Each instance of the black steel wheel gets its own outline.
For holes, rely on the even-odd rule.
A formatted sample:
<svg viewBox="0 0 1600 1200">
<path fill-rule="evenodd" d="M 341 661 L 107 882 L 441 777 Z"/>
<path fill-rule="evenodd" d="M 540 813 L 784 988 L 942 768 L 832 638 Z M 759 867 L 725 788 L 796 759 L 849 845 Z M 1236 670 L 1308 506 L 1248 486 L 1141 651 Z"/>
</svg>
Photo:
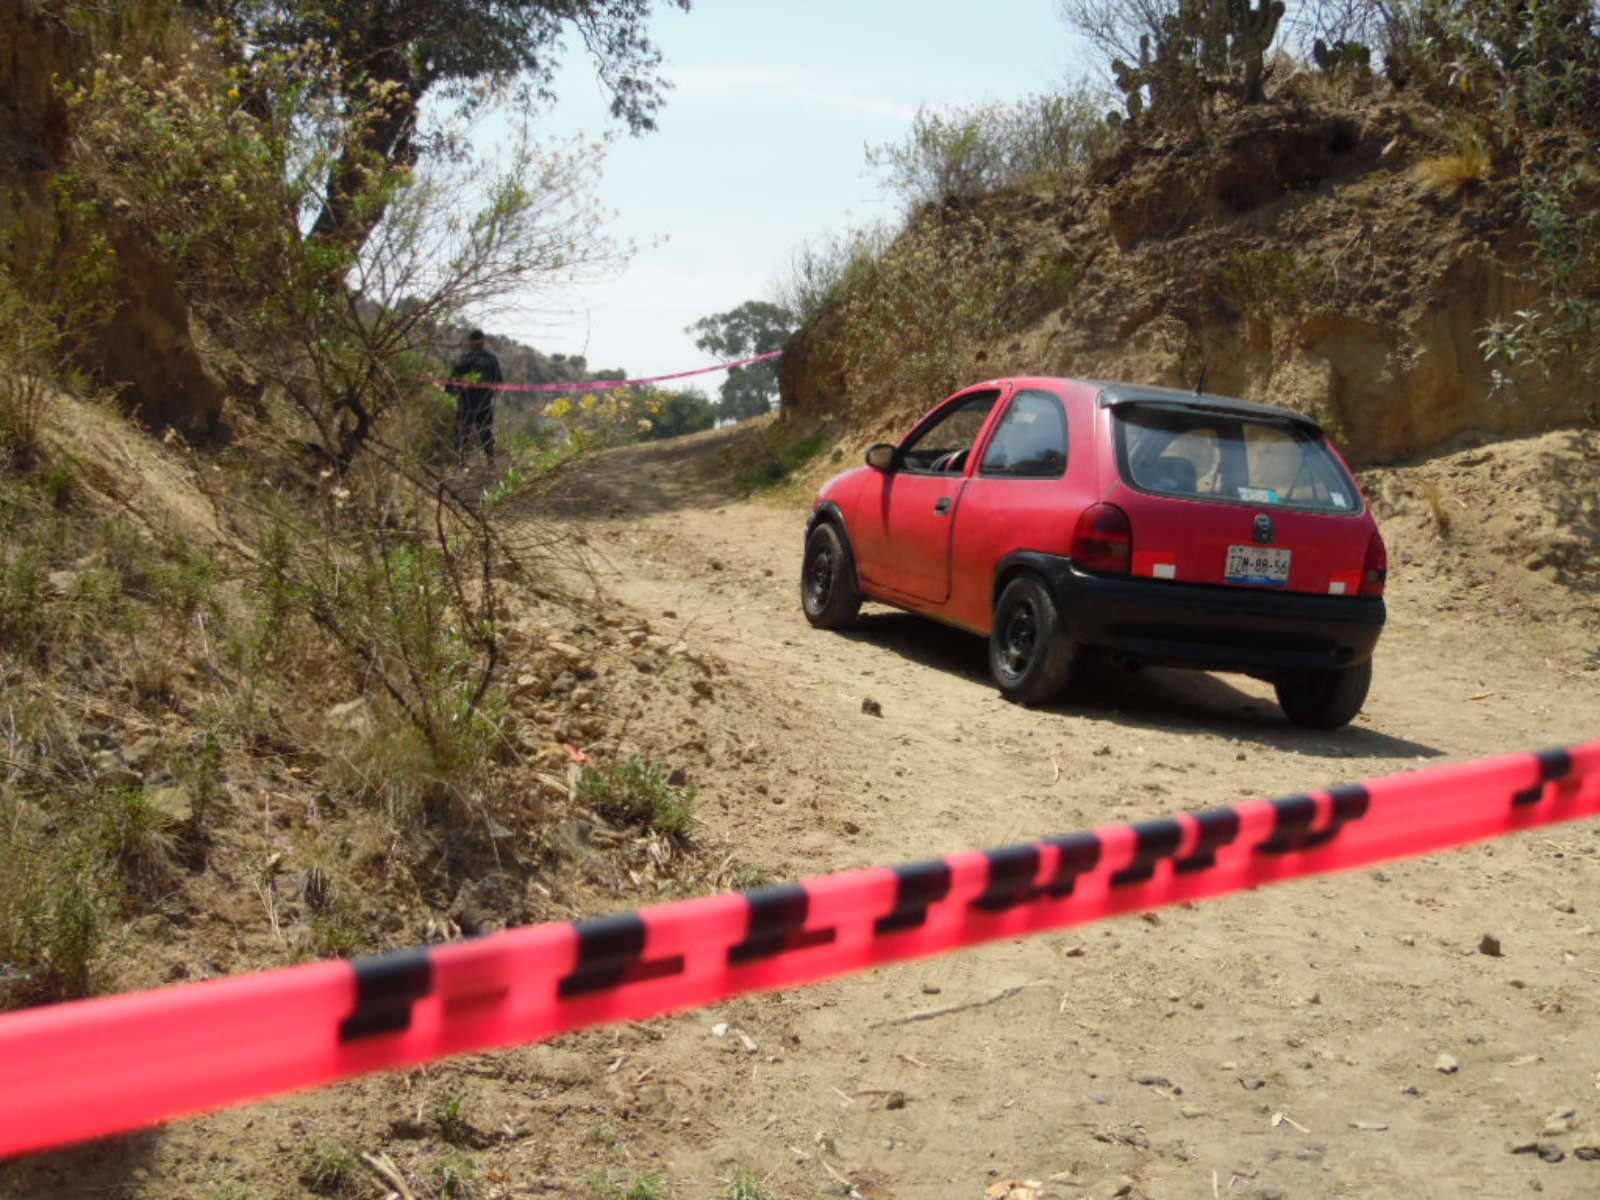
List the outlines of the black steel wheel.
<svg viewBox="0 0 1600 1200">
<path fill-rule="evenodd" d="M 1036 576 L 1022 575 L 1007 584 L 996 607 L 989 646 L 990 671 L 1004 696 L 1023 705 L 1045 704 L 1056 697 L 1066 686 L 1079 651 L 1066 632 L 1050 590 Z"/>
<path fill-rule="evenodd" d="M 834 629 L 850 625 L 857 617 L 862 601 L 851 552 L 841 532 L 832 523 L 821 523 L 813 529 L 806 542 L 801 581 L 802 608 L 808 621 L 817 628 Z"/>
</svg>

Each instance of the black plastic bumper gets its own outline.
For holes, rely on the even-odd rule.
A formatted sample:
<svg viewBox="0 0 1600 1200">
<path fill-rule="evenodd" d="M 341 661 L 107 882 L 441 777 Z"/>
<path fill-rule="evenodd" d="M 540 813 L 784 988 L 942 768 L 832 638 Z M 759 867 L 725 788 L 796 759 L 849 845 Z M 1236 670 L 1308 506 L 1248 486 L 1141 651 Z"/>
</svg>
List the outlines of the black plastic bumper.
<svg viewBox="0 0 1600 1200">
<path fill-rule="evenodd" d="M 1286 670 L 1325 669 L 1357 664 L 1371 656 L 1387 616 L 1382 597 L 1321 595 L 1094 574 L 1077 568 L 1068 558 L 1029 553 L 1010 560 L 1037 572 L 1049 583 L 1071 637 L 1081 644 L 1102 648 L 1134 662 L 1268 675 Z"/>
</svg>

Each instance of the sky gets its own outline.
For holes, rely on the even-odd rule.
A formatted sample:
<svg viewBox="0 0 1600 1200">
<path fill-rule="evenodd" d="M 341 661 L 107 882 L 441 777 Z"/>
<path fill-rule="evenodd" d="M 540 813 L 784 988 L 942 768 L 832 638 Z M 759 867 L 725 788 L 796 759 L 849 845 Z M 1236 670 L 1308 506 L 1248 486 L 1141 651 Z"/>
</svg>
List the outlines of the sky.
<svg viewBox="0 0 1600 1200">
<path fill-rule="evenodd" d="M 599 203 L 616 214 L 608 233 L 638 248 L 624 269 L 560 295 L 529 297 L 523 312 L 497 315 L 486 327 L 549 353 L 583 354 L 592 368 L 620 367 L 634 378 L 696 369 L 713 362 L 684 331 L 693 321 L 753 299 L 773 299 L 795 251 L 807 240 L 898 217 L 901 207 L 865 162 L 864 147 L 903 139 L 918 108 L 1010 100 L 1057 89 L 1085 72 L 1086 62 L 1058 13 L 1057 0 L 824 0 L 779 4 L 766 0 L 695 0 L 690 13 L 657 5 L 649 29 L 664 58 L 662 74 L 673 86 L 654 132 L 630 138 L 607 114 L 608 103 L 581 48 L 570 45 L 554 108 L 540 117 L 535 129 L 556 137 L 621 132 L 608 154 Z M 725 376 L 719 372 L 683 382 L 713 393 Z"/>
</svg>

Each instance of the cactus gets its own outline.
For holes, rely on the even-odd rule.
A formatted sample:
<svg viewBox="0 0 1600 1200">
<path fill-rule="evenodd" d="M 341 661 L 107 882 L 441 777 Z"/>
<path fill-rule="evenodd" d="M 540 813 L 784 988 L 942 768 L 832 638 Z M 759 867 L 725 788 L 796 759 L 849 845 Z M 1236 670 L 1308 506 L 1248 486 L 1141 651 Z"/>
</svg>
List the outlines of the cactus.
<svg viewBox="0 0 1600 1200">
<path fill-rule="evenodd" d="M 1314 42 L 1312 53 L 1314 63 L 1324 74 L 1333 77 L 1346 75 L 1360 77 L 1370 74 L 1371 66 L 1371 50 L 1366 46 L 1358 42 L 1342 40 L 1335 42 L 1330 46 L 1320 38 Z"/>
<path fill-rule="evenodd" d="M 1238 95 L 1245 104 L 1259 102 L 1263 97 L 1266 77 L 1265 54 L 1273 39 L 1285 11 L 1284 0 L 1259 0 L 1253 5 L 1250 0 L 1222 0 L 1229 40 L 1229 62 L 1242 65 L 1243 75 Z"/>
</svg>

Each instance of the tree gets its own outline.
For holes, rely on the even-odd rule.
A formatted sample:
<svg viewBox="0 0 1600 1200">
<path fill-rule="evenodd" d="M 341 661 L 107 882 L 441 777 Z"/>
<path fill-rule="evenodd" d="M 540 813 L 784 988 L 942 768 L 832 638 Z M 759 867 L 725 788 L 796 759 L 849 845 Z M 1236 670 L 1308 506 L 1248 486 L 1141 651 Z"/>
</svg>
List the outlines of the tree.
<svg viewBox="0 0 1600 1200">
<path fill-rule="evenodd" d="M 420 114 L 423 97 L 436 93 L 468 113 L 496 99 L 510 99 L 522 108 L 554 99 L 552 84 L 567 32 L 576 31 L 611 97 L 611 113 L 634 133 L 651 130 L 666 87 L 658 74 L 660 55 L 644 31 L 653 0 L 324 0 L 316 4 L 286 4 L 278 0 L 188 0 L 192 7 L 221 20 L 237 39 L 223 48 L 236 63 L 272 54 L 297 55 L 308 67 L 296 85 L 331 101 L 357 128 L 357 135 L 330 166 L 311 233 L 317 238 L 359 247 L 384 215 L 367 182 L 374 168 L 412 167 L 426 150 L 454 150 L 446 138 L 421 130 Z M 279 98 L 259 95 L 251 99 L 262 112 Z M 687 11 L 691 0 L 664 0 Z M 315 57 L 304 54 L 309 45 L 322 51 Z"/>
<path fill-rule="evenodd" d="M 644 434 L 645 440 L 657 440 L 681 436 L 713 428 L 717 415 L 717 409 L 706 395 L 697 389 L 668 390 L 652 388 L 635 389 L 634 408 L 641 418 L 649 422 L 649 428 Z"/>
<path fill-rule="evenodd" d="M 796 319 L 787 309 L 768 302 L 751 300 L 732 310 L 702 318 L 684 331 L 696 335 L 696 347 L 727 360 L 752 357 L 781 349 L 793 331 Z M 727 378 L 720 387 L 719 420 L 737 421 L 769 412 L 778 391 L 778 376 L 773 360 L 729 369 Z"/>
</svg>

